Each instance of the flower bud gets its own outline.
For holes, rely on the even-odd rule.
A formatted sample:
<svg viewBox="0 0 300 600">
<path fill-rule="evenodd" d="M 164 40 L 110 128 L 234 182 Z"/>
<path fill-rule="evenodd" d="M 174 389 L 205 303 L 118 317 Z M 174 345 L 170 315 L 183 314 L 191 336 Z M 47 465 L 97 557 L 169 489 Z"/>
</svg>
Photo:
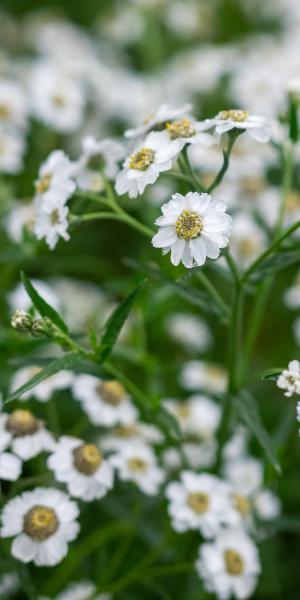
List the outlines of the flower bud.
<svg viewBox="0 0 300 600">
<path fill-rule="evenodd" d="M 32 324 L 31 331 L 31 335 L 34 337 L 50 337 L 52 336 L 54 332 L 54 328 L 52 323 L 50 319 L 46 317 L 44 317 L 34 321 Z"/>
<path fill-rule="evenodd" d="M 16 310 L 16 311 L 12 317 L 11 322 L 12 327 L 18 331 L 19 332 L 30 332 L 32 327 L 33 321 L 33 320 L 30 314 L 22 310 Z"/>
</svg>

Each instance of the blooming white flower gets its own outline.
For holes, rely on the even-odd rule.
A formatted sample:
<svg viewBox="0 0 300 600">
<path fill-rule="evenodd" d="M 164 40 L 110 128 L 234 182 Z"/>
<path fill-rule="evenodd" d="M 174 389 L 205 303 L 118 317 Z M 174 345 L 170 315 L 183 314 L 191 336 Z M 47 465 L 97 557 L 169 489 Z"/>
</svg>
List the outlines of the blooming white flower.
<svg viewBox="0 0 300 600">
<path fill-rule="evenodd" d="M 68 232 L 69 221 L 68 223 L 68 215 L 69 211 L 67 206 L 62 205 L 60 200 L 56 200 L 53 198 L 43 207 L 39 207 L 36 214 L 34 229 L 35 234 L 38 240 L 44 239 L 51 250 L 54 249 L 60 237 L 66 241 L 67 241 L 71 238 Z"/>
<path fill-rule="evenodd" d="M 175 119 L 179 119 L 189 112 L 191 108 L 191 104 L 186 104 L 179 108 L 174 108 L 167 104 L 162 104 L 156 112 L 152 114 L 145 118 L 144 123 L 136 128 L 125 131 L 125 137 L 130 138 L 137 137 L 144 134 L 148 131 L 155 128 L 155 126 L 163 124 Z"/>
<path fill-rule="evenodd" d="M 196 569 L 199 575 L 202 579 L 206 590 L 215 593 L 219 600 L 228 600 L 233 597 L 242 600 L 250 597 L 254 591 L 260 570 L 260 565 L 259 558 L 256 546 L 243 530 L 225 530 L 219 533 L 214 542 L 202 544 L 199 551 L 199 558 L 196 563 Z"/>
<path fill-rule="evenodd" d="M 298 360 L 293 360 L 288 363 L 288 368 L 284 370 L 280 375 L 277 380 L 277 386 L 281 389 L 286 390 L 284 394 L 286 397 L 290 397 L 294 394 L 300 394 L 300 364 Z"/>
<path fill-rule="evenodd" d="M 234 430 L 233 434 L 226 443 L 223 448 L 222 454 L 225 461 L 230 461 L 241 457 L 246 454 L 247 447 L 249 438 L 249 433 L 247 428 L 241 425 L 240 425 Z"/>
<path fill-rule="evenodd" d="M 37 209 L 43 208 L 46 209 L 48 204 L 59 202 L 63 206 L 74 192 L 76 187 L 75 183 L 72 177 L 75 173 L 77 167 L 75 163 L 72 163 L 65 153 L 60 150 L 54 150 L 42 164 L 39 169 L 38 178 L 35 182 L 36 193 L 35 197 L 35 201 Z"/>
<path fill-rule="evenodd" d="M 72 372 L 62 370 L 46 379 L 40 383 L 31 390 L 29 390 L 20 396 L 20 400 L 26 400 L 29 398 L 33 397 L 42 402 L 47 402 L 56 391 L 70 387 L 74 380 L 74 376 Z M 20 369 L 15 373 L 12 379 L 10 389 L 12 393 L 20 387 L 28 382 L 31 378 L 42 370 L 42 367 L 32 366 L 28 366 Z"/>
<path fill-rule="evenodd" d="M 223 523 L 224 517 L 230 506 L 227 485 L 220 479 L 210 474 L 205 473 L 197 474 L 191 471 L 185 471 L 181 473 L 181 482 L 171 482 L 166 489 L 166 495 L 169 501 L 168 511 L 171 518 L 173 527 L 176 531 L 181 532 L 189 530 L 199 530 L 204 538 L 210 538 L 216 535 Z"/>
<path fill-rule="evenodd" d="M 281 509 L 281 504 L 279 498 L 270 490 L 266 489 L 262 489 L 255 495 L 254 502 L 254 507 L 257 514 L 260 519 L 264 521 L 269 521 L 275 519 L 280 515 Z"/>
<path fill-rule="evenodd" d="M 166 407 L 176 418 L 184 435 L 189 436 L 197 436 L 201 439 L 206 440 L 212 438 L 215 434 L 220 423 L 222 411 L 220 407 L 214 401 L 203 395 L 197 394 L 191 396 L 184 402 L 172 400 L 167 400 L 165 403 Z"/>
<path fill-rule="evenodd" d="M 215 462 L 218 445 L 216 440 L 214 438 L 210 438 L 202 440 L 201 437 L 194 436 L 181 444 L 181 451 L 175 448 L 170 447 L 165 449 L 162 454 L 163 465 L 166 467 L 168 471 L 176 471 L 183 468 L 183 456 L 185 460 L 185 465 L 188 464 L 190 468 L 192 468 L 196 470 L 206 468 L 204 469 L 211 468 Z"/>
<path fill-rule="evenodd" d="M 203 390 L 216 394 L 225 392 L 227 385 L 228 374 L 226 370 L 222 365 L 194 360 L 186 362 L 181 370 L 180 379 L 181 385 L 188 390 Z"/>
<path fill-rule="evenodd" d="M 207 351 L 211 346 L 212 342 L 212 338 L 210 330 L 206 322 L 195 315 L 182 313 L 174 313 L 167 318 L 166 325 L 169 335 L 178 342 L 182 344 L 187 350 L 203 352 Z"/>
<path fill-rule="evenodd" d="M 6 452 L 2 452 L 0 449 L 0 480 L 11 481 L 16 481 L 19 477 L 21 473 L 22 469 L 22 462 L 19 457 L 18 457 L 13 454 Z"/>
<path fill-rule="evenodd" d="M 86 136 L 82 141 L 82 146 L 83 154 L 80 159 L 85 166 L 86 167 L 90 167 L 89 163 L 92 162 L 92 166 L 93 172 L 99 171 L 103 167 L 104 172 L 108 178 L 113 178 L 117 174 L 118 168 L 117 163 L 124 157 L 124 147 L 120 142 L 109 138 L 97 141 L 93 136 Z"/>
<path fill-rule="evenodd" d="M 79 530 L 79 525 L 76 520 L 79 514 L 77 504 L 69 499 L 68 495 L 54 488 L 36 488 L 31 491 L 27 491 L 9 501 L 4 507 L 2 513 L 2 520 L 1 537 L 14 537 L 11 548 L 12 556 L 25 563 L 33 562 L 38 566 L 52 566 L 58 563 L 66 556 L 68 549 L 68 543 L 77 537 Z"/>
<path fill-rule="evenodd" d="M 85 443 L 80 439 L 63 435 L 57 443 L 53 452 L 48 458 L 47 463 L 48 467 L 53 470 L 57 481 L 66 483 L 70 495 L 76 498 L 80 498 L 87 502 L 104 497 L 108 491 L 113 485 L 113 471 L 108 461 L 103 458 L 102 454 L 96 445 L 91 443 Z"/>
<path fill-rule="evenodd" d="M 11 174 L 16 174 L 20 172 L 23 166 L 23 157 L 25 150 L 25 146 L 24 139 L 23 135 L 18 132 L 14 131 L 10 131 L 0 130 L 0 172 Z"/>
<path fill-rule="evenodd" d="M 96 594 L 96 588 L 94 584 L 88 581 L 82 581 L 80 582 L 72 583 L 55 597 L 55 600 L 89 600 L 93 597 L 93 600 L 111 600 L 111 594 Z"/>
<path fill-rule="evenodd" d="M 186 144 L 191 145 L 201 145 L 207 148 L 217 143 L 215 137 L 205 132 L 206 126 L 203 122 L 199 122 L 191 117 L 184 117 L 177 120 L 166 123 L 166 130 L 169 134 L 170 140 L 178 140 L 181 144 L 181 149 L 183 149 Z"/>
<path fill-rule="evenodd" d="M 220 253 L 220 249 L 227 246 L 231 229 L 231 218 L 226 212 L 225 204 L 216 201 L 208 194 L 200 194 L 196 192 L 189 192 L 185 197 L 176 192 L 171 199 L 161 207 L 163 215 L 154 222 L 160 227 L 158 232 L 152 239 L 153 247 L 162 248 L 164 254 L 171 252 L 171 263 L 176 266 L 182 261 L 185 267 L 201 266 L 205 263 L 206 258 L 217 259 Z"/>
<path fill-rule="evenodd" d="M 113 426 L 119 423 L 124 424 L 129 424 L 137 418 L 137 412 L 130 399 L 124 387 L 118 381 L 112 380 L 102 380 L 96 377 L 89 375 L 80 375 L 74 379 L 73 390 L 74 395 L 80 402 L 82 407 L 94 425 Z"/>
<path fill-rule="evenodd" d="M 158 466 L 155 455 L 152 449 L 145 445 L 137 443 L 131 443 L 119 449 L 121 450 L 109 458 L 110 462 L 117 471 L 120 478 L 125 481 L 133 481 L 143 493 L 150 496 L 155 495 L 158 491 L 165 478 L 165 473 L 162 468 Z"/>
<path fill-rule="evenodd" d="M 133 443 L 150 444 L 158 444 L 162 442 L 164 438 L 161 432 L 153 425 L 134 420 L 130 423 L 116 426 L 107 434 L 101 435 L 99 442 L 100 447 L 105 451 L 121 451 L 123 447 Z"/>
<path fill-rule="evenodd" d="M 159 173 L 169 170 L 181 149 L 181 144 L 179 140 L 171 141 L 169 135 L 165 130 L 161 132 L 151 132 L 142 143 L 138 145 L 130 156 L 124 161 L 122 170 L 117 174 L 115 187 L 116 191 L 119 195 L 128 193 L 131 198 L 143 193 L 146 186 L 155 182 L 159 176 Z"/>
<path fill-rule="evenodd" d="M 6 79 L 0 79 L 0 124 L 1 128 L 15 128 L 21 130 L 25 128 L 27 120 L 27 100 L 24 92 L 17 81 Z"/>
<path fill-rule="evenodd" d="M 17 409 L 9 414 L 4 413 L 0 414 L 0 447 L 5 448 L 10 447 L 13 452 L 24 461 L 29 460 L 44 451 L 49 451 L 53 449 L 55 443 L 52 434 L 45 429 L 44 423 L 28 410 L 24 409 Z"/>
<path fill-rule="evenodd" d="M 11 240 L 18 243 L 22 242 L 24 231 L 31 233 L 34 225 L 35 209 L 33 203 L 27 204 L 23 202 L 15 202 L 12 208 L 6 218 L 4 223 L 6 231 Z"/>
<path fill-rule="evenodd" d="M 244 457 L 238 457 L 225 463 L 224 468 L 224 473 L 226 477 L 230 482 L 238 493 L 248 495 L 252 494 L 261 487 L 263 480 L 263 466 L 260 460 L 248 456 Z"/>
<path fill-rule="evenodd" d="M 204 123 L 208 129 L 214 127 L 217 135 L 220 136 L 224 133 L 234 130 L 240 130 L 241 133 L 245 131 L 249 134 L 249 136 L 259 142 L 265 143 L 270 141 L 272 134 L 272 124 L 263 117 L 257 116 L 249 115 L 248 111 L 237 109 L 221 110 L 214 118 L 206 119 Z"/>
</svg>

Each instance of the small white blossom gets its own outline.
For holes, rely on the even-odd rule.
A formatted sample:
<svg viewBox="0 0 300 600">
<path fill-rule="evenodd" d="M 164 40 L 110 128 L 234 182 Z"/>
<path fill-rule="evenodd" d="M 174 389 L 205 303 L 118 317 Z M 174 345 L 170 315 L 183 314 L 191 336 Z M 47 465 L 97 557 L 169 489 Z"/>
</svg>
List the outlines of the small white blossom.
<svg viewBox="0 0 300 600">
<path fill-rule="evenodd" d="M 263 489 L 257 493 L 254 500 L 254 507 L 259 518 L 264 521 L 268 521 L 276 519 L 280 515 L 281 509 L 281 504 L 279 498 L 271 491 L 267 489 Z"/>
<path fill-rule="evenodd" d="M 18 173 L 22 170 L 23 164 L 23 157 L 25 150 L 25 145 L 23 135 L 18 132 L 14 132 L 10 131 L 0 130 L 0 172 L 8 173 L 13 175 Z"/>
<path fill-rule="evenodd" d="M 222 393 L 226 391 L 228 377 L 226 369 L 222 365 L 194 360 L 186 362 L 181 370 L 180 379 L 181 385 L 188 390 L 204 390 L 213 393 Z"/>
<path fill-rule="evenodd" d="M 9 414 L 4 413 L 0 414 L 0 436 L 1 440 L 0 445 L 3 448 L 10 447 L 13 452 L 24 461 L 29 460 L 42 452 L 52 450 L 54 446 L 54 438 L 46 429 L 44 423 L 28 410 L 24 409 L 17 409 Z"/>
<path fill-rule="evenodd" d="M 220 407 L 212 400 L 203 395 L 195 394 L 187 399 L 185 402 L 181 402 L 173 400 L 167 400 L 165 403 L 166 407 L 176 418 L 184 435 L 189 436 L 197 436 L 201 439 L 206 440 L 212 438 L 215 434 L 220 423 L 222 412 Z"/>
<path fill-rule="evenodd" d="M 55 597 L 55 600 L 89 600 L 93 597 L 93 600 L 111 600 L 111 594 L 96 594 L 96 588 L 94 584 L 90 582 L 86 581 L 80 581 L 82 582 L 72 583 Z"/>
<path fill-rule="evenodd" d="M 225 204 L 216 201 L 208 194 L 200 194 L 196 192 L 189 192 L 185 197 L 178 193 L 172 196 L 171 200 L 162 206 L 163 215 L 154 222 L 159 226 L 159 230 L 152 240 L 153 247 L 162 248 L 164 254 L 171 252 L 171 263 L 176 266 L 182 261 L 185 267 L 202 266 L 207 258 L 218 259 L 221 249 L 227 246 L 231 229 L 231 218 L 226 212 Z"/>
<path fill-rule="evenodd" d="M 281 389 L 286 390 L 284 394 L 286 397 L 290 397 L 294 394 L 300 394 L 300 364 L 298 360 L 293 360 L 288 363 L 288 368 L 284 370 L 278 378 L 277 382 L 277 386 Z"/>
<path fill-rule="evenodd" d="M 39 169 L 38 178 L 35 182 L 36 193 L 35 197 L 35 201 L 37 209 L 46 208 L 51 204 L 59 203 L 63 206 L 74 192 L 76 187 L 75 183 L 71 177 L 75 175 L 76 164 L 71 162 L 65 153 L 60 150 L 54 150 L 42 164 Z"/>
<path fill-rule="evenodd" d="M 260 460 L 250 457 L 237 457 L 236 459 L 226 462 L 224 468 L 224 474 L 238 493 L 248 495 L 252 494 L 261 487 L 263 480 L 263 466 Z"/>
<path fill-rule="evenodd" d="M 60 238 L 61 238 L 67 241 L 71 238 L 68 232 L 69 221 L 68 223 L 68 215 L 69 211 L 67 206 L 62 205 L 60 201 L 53 198 L 47 202 L 47 205 L 38 209 L 36 215 L 34 230 L 36 236 L 38 240 L 44 239 L 51 250 L 53 250 Z"/>
<path fill-rule="evenodd" d="M 152 114 L 145 118 L 144 123 L 136 128 L 125 131 L 125 137 L 130 138 L 137 137 L 144 134 L 148 131 L 155 128 L 157 126 L 168 122 L 175 119 L 179 119 L 189 112 L 191 108 L 191 104 L 186 104 L 179 108 L 174 108 L 167 104 L 162 104 L 156 112 Z"/>
<path fill-rule="evenodd" d="M 2 511 L 2 522 L 1 537 L 14 537 L 11 547 L 11 553 L 17 559 L 25 563 L 33 562 L 38 566 L 52 566 L 58 563 L 66 556 L 68 549 L 68 543 L 77 537 L 79 530 L 79 525 L 76 520 L 79 513 L 77 504 L 69 499 L 68 495 L 54 488 L 36 488 L 31 491 L 27 491 L 7 502 Z"/>
<path fill-rule="evenodd" d="M 162 442 L 164 438 L 161 432 L 153 425 L 135 420 L 130 423 L 114 427 L 109 433 L 102 435 L 99 441 L 100 447 L 105 451 L 121 451 L 123 447 L 132 443 L 151 444 L 158 444 Z"/>
<path fill-rule="evenodd" d="M 190 468 L 192 468 L 196 470 L 205 468 L 206 469 L 211 468 L 215 462 L 218 445 L 216 440 L 214 438 L 210 438 L 202 440 L 201 437 L 194 436 L 181 444 L 181 452 L 175 448 L 167 448 L 163 451 L 162 456 L 163 463 L 167 470 L 172 472 L 183 468 L 183 455 L 185 459 L 185 464 L 188 464 Z"/>
<path fill-rule="evenodd" d="M 182 313 L 176 313 L 169 316 L 166 323 L 167 330 L 170 336 L 178 342 L 182 344 L 187 350 L 194 351 L 205 352 L 211 347 L 212 341 L 212 336 L 209 327 L 205 322 L 195 315 Z"/>
<path fill-rule="evenodd" d="M 214 127 L 216 132 L 219 137 L 223 134 L 233 130 L 240 130 L 241 133 L 245 131 L 249 134 L 249 136 L 259 142 L 265 143 L 270 141 L 272 134 L 272 124 L 263 117 L 250 115 L 247 111 L 237 109 L 221 110 L 214 118 L 204 120 L 204 123 L 208 129 Z"/>
<path fill-rule="evenodd" d="M 165 478 L 165 473 L 163 469 L 159 467 L 154 453 L 152 449 L 145 445 L 137 443 L 131 443 L 119 449 L 121 450 L 109 458 L 112 465 L 117 471 L 120 479 L 124 481 L 133 481 L 143 493 L 150 496 L 157 494 L 161 485 Z"/>
<path fill-rule="evenodd" d="M 35 208 L 32 203 L 26 204 L 23 202 L 15 202 L 12 208 L 7 216 L 5 220 L 5 228 L 7 233 L 11 240 L 19 244 L 23 240 L 24 232 L 32 233 L 34 224 L 35 212 Z"/>
</svg>

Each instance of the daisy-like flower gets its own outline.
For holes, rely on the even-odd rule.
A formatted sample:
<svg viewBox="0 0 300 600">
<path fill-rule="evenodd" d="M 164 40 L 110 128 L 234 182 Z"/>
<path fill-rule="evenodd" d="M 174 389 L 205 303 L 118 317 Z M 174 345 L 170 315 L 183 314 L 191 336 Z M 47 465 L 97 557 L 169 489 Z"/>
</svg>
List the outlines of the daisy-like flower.
<svg viewBox="0 0 300 600">
<path fill-rule="evenodd" d="M 171 252 L 171 263 L 176 266 L 182 261 L 185 267 L 201 266 L 205 263 L 206 258 L 217 259 L 220 253 L 220 249 L 228 245 L 232 218 L 226 212 L 226 207 L 224 203 L 215 201 L 209 194 L 200 194 L 196 192 L 190 192 L 185 196 L 177 193 L 172 196 L 171 200 L 164 204 L 161 208 L 163 215 L 154 222 L 159 226 L 159 230 L 152 240 L 153 247 L 162 248 L 164 254 Z"/>
<path fill-rule="evenodd" d="M 226 462 L 224 468 L 224 473 L 227 479 L 238 493 L 247 495 L 251 495 L 261 487 L 263 480 L 263 467 L 260 460 L 250 457 L 243 457 L 241 458 L 237 457 L 236 459 Z"/>
<path fill-rule="evenodd" d="M 169 316 L 166 324 L 169 335 L 178 342 L 182 344 L 189 351 L 193 351 L 205 352 L 211 347 L 212 341 L 211 331 L 205 322 L 195 315 L 182 313 L 176 313 Z"/>
<path fill-rule="evenodd" d="M 163 451 L 162 456 L 163 463 L 169 472 L 173 472 L 183 468 L 183 455 L 185 459 L 185 463 L 195 470 L 211 468 L 215 461 L 218 444 L 214 438 L 211 438 L 203 440 L 199 437 L 195 435 L 188 439 L 188 441 L 182 443 L 180 452 L 175 448 L 168 448 Z"/>
<path fill-rule="evenodd" d="M 16 81 L 6 79 L 2 79 L 0 82 L 0 125 L 4 128 L 15 128 L 21 130 L 25 128 L 27 120 L 27 101 L 24 92 Z"/>
<path fill-rule="evenodd" d="M 76 519 L 80 513 L 76 503 L 70 500 L 68 495 L 54 488 L 36 488 L 31 491 L 27 491 L 9 501 L 2 510 L 2 520 L 1 537 L 14 537 L 11 547 L 11 553 L 17 559 L 25 563 L 33 562 L 38 566 L 52 566 L 58 563 L 66 556 L 68 549 L 68 542 L 72 541 L 77 537 L 79 530 L 79 525 Z"/>
<path fill-rule="evenodd" d="M 21 473 L 22 469 L 22 462 L 19 457 L 15 456 L 15 455 L 8 452 L 4 452 L 0 451 L 0 480 L 11 481 L 16 481 L 19 477 Z"/>
<path fill-rule="evenodd" d="M 99 442 L 100 447 L 105 451 L 121 451 L 123 447 L 132 443 L 151 444 L 160 444 L 164 439 L 162 433 L 153 425 L 140 422 L 136 420 L 129 423 L 116 426 L 106 435 L 101 435 Z"/>
<path fill-rule="evenodd" d="M 281 509 L 281 504 L 279 498 L 271 490 L 267 489 L 261 489 L 256 495 L 254 499 L 254 506 L 257 516 L 263 521 L 270 521 L 276 519 L 280 515 Z"/>
<path fill-rule="evenodd" d="M 221 418 L 222 410 L 215 402 L 203 395 L 195 394 L 187 399 L 187 401 L 183 402 L 172 400 L 167 400 L 165 403 L 166 407 L 173 415 L 177 419 L 182 431 L 185 436 L 198 436 L 204 440 L 212 438 L 215 434 L 218 428 Z"/>
<path fill-rule="evenodd" d="M 53 196 L 43 207 L 39 207 L 36 214 L 34 229 L 35 234 L 38 240 L 44 239 L 51 250 L 53 250 L 60 238 L 61 238 L 67 241 L 71 238 L 68 232 L 69 221 L 68 223 L 68 215 L 69 211 L 67 206 L 62 205 L 60 200 L 56 199 Z"/>
<path fill-rule="evenodd" d="M 204 584 L 205 589 L 210 592 L 215 593 L 219 600 L 228 600 L 233 597 L 241 600 L 249 598 L 254 591 L 260 571 L 260 563 L 257 548 L 248 535 L 243 530 L 235 529 L 220 532 L 214 542 L 201 544 L 199 554 L 199 558 L 196 563 L 195 567 Z"/>
<path fill-rule="evenodd" d="M 24 461 L 29 460 L 44 451 L 49 451 L 53 449 L 55 443 L 52 434 L 45 429 L 44 422 L 33 415 L 29 410 L 23 409 L 17 409 L 9 414 L 4 413 L 0 414 L 0 447 L 5 448 L 10 447 L 14 453 Z"/>
<path fill-rule="evenodd" d="M 104 497 L 108 491 L 113 485 L 113 471 L 108 461 L 103 458 L 102 454 L 96 445 L 92 443 L 85 443 L 81 440 L 73 437 L 63 436 L 56 445 L 53 454 L 49 455 L 47 463 L 49 468 L 54 471 L 56 480 L 60 482 L 66 483 L 70 495 L 76 498 L 80 498 L 85 501 L 90 501 Z"/>
<path fill-rule="evenodd" d="M 178 140 L 181 144 L 181 150 L 186 144 L 193 145 L 201 145 L 207 148 L 215 144 L 216 144 L 216 139 L 211 135 L 203 131 L 206 127 L 203 122 L 199 122 L 192 118 L 185 116 L 185 117 L 166 123 L 166 130 L 169 134 L 170 140 Z"/>
<path fill-rule="evenodd" d="M 216 394 L 225 392 L 227 385 L 228 376 L 225 368 L 222 365 L 194 360 L 186 362 L 181 370 L 180 379 L 181 385 L 188 390 L 203 390 Z"/>
<path fill-rule="evenodd" d="M 216 133 L 219 137 L 223 134 L 233 130 L 238 130 L 242 133 L 246 131 L 250 137 L 256 140 L 256 141 L 264 143 L 269 142 L 272 136 L 272 124 L 263 117 L 250 115 L 248 111 L 237 109 L 221 110 L 214 118 L 207 119 L 203 122 L 203 126 L 209 129 L 214 127 Z"/>
<path fill-rule="evenodd" d="M 172 120 L 181 118 L 189 112 L 191 108 L 191 104 L 186 104 L 179 108 L 174 108 L 167 104 L 162 104 L 156 112 L 150 115 L 144 119 L 144 123 L 136 128 L 125 131 L 125 137 L 130 138 L 137 137 L 144 134 L 159 125 L 165 124 Z"/>
<path fill-rule="evenodd" d="M 284 396 L 290 397 L 294 394 L 300 395 L 300 362 L 297 360 L 293 360 L 288 363 L 288 368 L 284 370 L 280 375 L 277 380 L 277 386 L 281 389 L 285 390 Z"/>
<path fill-rule="evenodd" d="M 24 139 L 23 135 L 18 132 L 16 132 L 1 130 L 0 133 L 0 172 L 11 174 L 19 173 L 22 169 L 23 165 L 23 157 L 25 150 L 25 146 Z"/>
<path fill-rule="evenodd" d="M 177 158 L 182 146 L 179 140 L 172 141 L 166 131 L 160 132 L 151 132 L 142 143 L 138 145 L 130 156 L 124 161 L 122 170 L 117 174 L 115 187 L 116 191 L 119 195 L 127 193 L 133 198 L 143 193 L 146 186 L 155 182 L 159 176 L 160 172 L 168 171 L 172 166 L 173 161 Z"/>
<path fill-rule="evenodd" d="M 105 139 L 98 141 L 92 136 L 86 136 L 82 142 L 82 147 L 83 153 L 79 161 L 80 168 L 76 178 L 80 187 L 83 187 L 84 177 L 92 183 L 94 177 L 95 183 L 97 180 L 97 176 L 101 178 L 101 169 L 108 178 L 114 178 L 118 171 L 118 162 L 124 157 L 124 149 L 121 143 L 113 139 Z M 92 190 L 96 190 L 94 186 Z M 90 187 L 86 189 L 92 189 Z"/>
<path fill-rule="evenodd" d="M 84 411 L 94 425 L 101 425 L 106 427 L 110 427 L 119 424 L 129 424 L 136 420 L 137 416 L 137 412 L 130 399 L 124 387 L 118 381 L 112 380 L 102 380 L 96 377 L 89 375 L 81 375 L 76 377 L 73 386 L 73 392 L 75 397 L 79 400 Z"/>
<path fill-rule="evenodd" d="M 120 449 L 120 451 L 110 457 L 110 461 L 112 465 L 117 471 L 120 478 L 125 481 L 133 481 L 143 493 L 150 496 L 155 495 L 158 491 L 165 478 L 165 473 L 163 469 L 158 466 L 155 454 L 151 448 L 145 445 L 136 443 L 137 444 L 130 443 Z"/>
<path fill-rule="evenodd" d="M 181 482 L 171 482 L 167 487 L 166 495 L 170 503 L 168 509 L 169 514 L 172 520 L 172 524 L 175 531 L 182 532 L 190 530 L 199 530 L 204 538 L 210 538 L 216 535 L 223 523 L 224 519 L 224 514 L 229 510 L 230 504 L 228 493 L 228 486 L 220 479 L 212 475 L 204 473 L 200 474 L 196 474 L 190 471 L 184 471 L 181 475 Z"/>
<path fill-rule="evenodd" d="M 40 383 L 31 390 L 24 393 L 20 396 L 20 401 L 33 397 L 42 402 L 47 402 L 56 391 L 67 388 L 73 384 L 74 376 L 72 372 L 62 370 L 58 373 L 51 376 Z M 28 366 L 20 369 L 14 375 L 11 382 L 10 391 L 13 392 L 26 383 L 35 375 L 39 373 L 42 369 L 41 367 L 33 366 Z"/>
<path fill-rule="evenodd" d="M 94 584 L 88 581 L 81 581 L 79 582 L 70 584 L 70 585 L 56 596 L 54 600 L 89 600 L 93 597 L 93 600 L 111 600 L 112 596 L 109 594 L 96 594 L 96 588 Z"/>
<path fill-rule="evenodd" d="M 72 163 L 65 153 L 60 150 L 55 150 L 50 154 L 46 160 L 40 167 L 37 180 L 35 182 L 36 193 L 35 198 L 37 209 L 42 207 L 46 209 L 50 205 L 58 201 L 63 206 L 74 192 L 76 187 L 75 183 L 71 177 L 74 176 L 76 165 Z"/>
</svg>

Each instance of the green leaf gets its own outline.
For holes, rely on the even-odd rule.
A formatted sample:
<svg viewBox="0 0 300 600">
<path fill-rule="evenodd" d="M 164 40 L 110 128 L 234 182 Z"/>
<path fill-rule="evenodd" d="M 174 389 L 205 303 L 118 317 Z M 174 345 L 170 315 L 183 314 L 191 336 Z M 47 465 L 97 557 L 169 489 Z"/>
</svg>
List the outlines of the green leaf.
<svg viewBox="0 0 300 600">
<path fill-rule="evenodd" d="M 264 381 L 265 380 L 276 381 L 278 377 L 282 372 L 284 370 L 283 366 L 282 368 L 277 367 L 279 368 L 273 367 L 275 368 L 270 368 L 262 372 L 259 377 L 260 377 L 260 379 Z"/>
<path fill-rule="evenodd" d="M 279 475 L 281 472 L 281 468 L 277 460 L 274 452 L 273 443 L 268 433 L 262 424 L 260 415 L 254 398 L 247 391 L 242 391 L 239 396 L 235 396 L 234 400 L 237 411 L 241 419 L 243 420 L 264 450 L 269 460 Z"/>
<path fill-rule="evenodd" d="M 258 282 L 263 280 L 270 275 L 283 269 L 295 263 L 300 263 L 300 250 L 296 250 L 294 251 L 281 251 L 269 257 L 263 262 L 260 265 L 256 271 L 254 271 L 249 280 L 253 282 Z"/>
<path fill-rule="evenodd" d="M 62 319 L 56 310 L 43 299 L 38 292 L 34 287 L 24 272 L 22 270 L 21 275 L 21 279 L 23 283 L 27 293 L 31 299 L 34 306 L 39 313 L 43 317 L 47 317 L 61 330 L 66 333 L 68 332 L 68 327 Z"/>
<path fill-rule="evenodd" d="M 135 302 L 141 290 L 145 285 L 147 280 L 145 279 L 139 283 L 125 299 L 117 307 L 107 321 L 104 327 L 104 332 L 101 339 L 100 346 L 100 354 L 99 359 L 101 364 L 107 358 L 111 351 L 125 322 L 126 321 Z"/>
</svg>

